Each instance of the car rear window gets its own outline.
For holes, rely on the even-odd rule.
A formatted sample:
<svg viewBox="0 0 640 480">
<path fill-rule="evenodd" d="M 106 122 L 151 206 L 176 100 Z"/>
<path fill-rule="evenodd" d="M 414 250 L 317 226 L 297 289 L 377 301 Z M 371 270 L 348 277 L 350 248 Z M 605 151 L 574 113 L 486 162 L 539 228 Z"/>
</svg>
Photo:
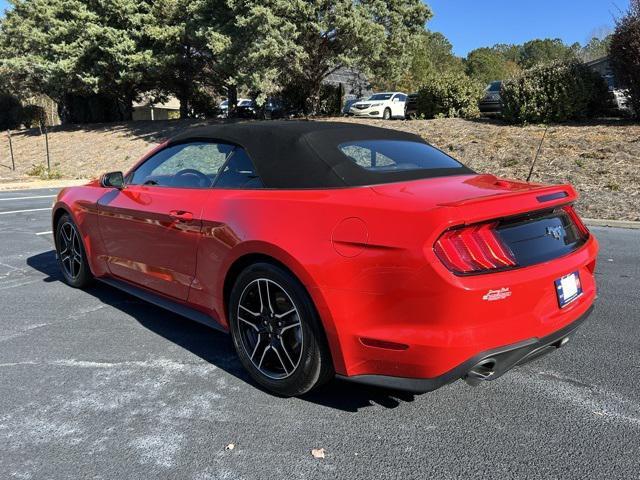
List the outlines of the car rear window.
<svg viewBox="0 0 640 480">
<path fill-rule="evenodd" d="M 338 148 L 343 154 L 360 167 L 370 171 L 379 172 L 416 170 L 449 169 L 463 168 L 462 164 L 436 148 L 424 143 L 400 140 L 364 140 L 339 144 Z"/>
</svg>

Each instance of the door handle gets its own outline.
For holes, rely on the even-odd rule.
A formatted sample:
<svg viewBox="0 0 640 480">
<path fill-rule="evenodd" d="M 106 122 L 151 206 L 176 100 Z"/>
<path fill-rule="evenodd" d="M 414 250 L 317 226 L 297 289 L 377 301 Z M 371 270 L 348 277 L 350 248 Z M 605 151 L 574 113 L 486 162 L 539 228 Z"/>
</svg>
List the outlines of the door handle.
<svg viewBox="0 0 640 480">
<path fill-rule="evenodd" d="M 180 210 L 173 210 L 169 212 L 170 219 L 171 218 L 177 221 L 189 221 L 193 219 L 193 215 L 191 212 Z"/>
</svg>

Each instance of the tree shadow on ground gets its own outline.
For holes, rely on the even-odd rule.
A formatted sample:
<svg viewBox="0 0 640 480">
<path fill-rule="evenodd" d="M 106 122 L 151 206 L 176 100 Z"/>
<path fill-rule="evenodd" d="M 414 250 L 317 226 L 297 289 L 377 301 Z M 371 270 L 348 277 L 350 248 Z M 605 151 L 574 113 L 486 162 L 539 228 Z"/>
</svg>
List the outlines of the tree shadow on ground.
<svg viewBox="0 0 640 480">
<path fill-rule="evenodd" d="M 188 320 L 153 305 L 147 303 L 100 282 L 96 282 L 83 291 L 93 296 L 103 303 L 118 309 L 138 322 L 142 326 L 194 354 L 255 388 L 263 389 L 254 382 L 242 367 L 233 348 L 229 335 Z M 300 397 L 304 401 L 348 412 L 356 412 L 361 409 L 376 404 L 389 409 L 395 408 L 405 403 L 414 401 L 414 394 L 358 385 L 339 380 L 334 380 L 320 389 Z M 30 257 L 26 261 L 29 266 L 45 275 L 44 282 L 63 282 L 54 251 L 50 250 Z"/>
<path fill-rule="evenodd" d="M 152 142 L 158 142 L 172 137 L 191 127 L 196 126 L 212 124 L 220 124 L 229 122 L 228 120 L 220 119 L 205 120 L 189 119 L 184 120 L 148 121 L 134 121 L 87 124 L 70 124 L 48 127 L 48 132 L 51 136 L 61 132 L 91 132 L 116 134 L 121 133 L 125 133 L 133 139 L 140 139 Z M 13 137 L 21 136 L 30 137 L 44 135 L 38 127 L 11 132 Z"/>
<path fill-rule="evenodd" d="M 123 134 L 134 140 L 144 140 L 148 142 L 161 142 L 177 135 L 190 128 L 209 125 L 219 125 L 257 121 L 253 119 L 241 118 L 214 118 L 210 119 L 184 119 L 149 121 L 126 121 L 103 123 L 70 124 L 47 127 L 49 135 L 55 135 L 62 132 L 87 132 L 117 134 Z M 37 127 L 28 129 L 12 131 L 12 137 L 35 137 L 43 135 L 43 131 Z M 305 120 L 301 116 L 295 120 Z"/>
</svg>

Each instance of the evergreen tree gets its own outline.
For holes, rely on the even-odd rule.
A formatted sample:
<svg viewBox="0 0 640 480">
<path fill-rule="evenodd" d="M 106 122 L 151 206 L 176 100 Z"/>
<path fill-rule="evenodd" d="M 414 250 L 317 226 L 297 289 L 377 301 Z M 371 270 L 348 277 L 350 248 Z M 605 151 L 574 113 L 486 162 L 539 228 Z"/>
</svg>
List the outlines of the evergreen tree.
<svg viewBox="0 0 640 480">
<path fill-rule="evenodd" d="M 442 33 L 426 31 L 422 35 L 417 35 L 408 50 L 409 59 L 407 67 L 399 83 L 385 82 L 385 78 L 380 79 L 376 82 L 386 89 L 397 89 L 409 92 L 415 92 L 429 80 L 438 74 L 450 73 L 464 75 L 464 67 L 462 59 L 454 55 L 452 45 Z"/>
<path fill-rule="evenodd" d="M 393 83 L 401 78 L 410 61 L 407 46 L 419 35 L 424 33 L 424 25 L 431 15 L 429 8 L 419 0 L 364 0 L 357 2 L 350 0 L 312 0 L 304 1 L 278 0 L 232 0 L 240 29 L 239 36 L 247 41 L 239 71 L 242 81 L 254 90 L 266 93 L 293 83 L 308 101 L 303 107 L 309 114 L 318 110 L 322 81 L 329 75 L 342 67 L 353 67 L 368 75 L 372 73 Z"/>
<path fill-rule="evenodd" d="M 610 51 L 611 62 L 618 80 L 629 92 L 631 101 L 631 105 L 635 114 L 636 118 L 640 118 L 640 0 L 631 0 L 630 8 L 626 15 L 617 21 L 617 25 L 611 40 Z"/>
<path fill-rule="evenodd" d="M 482 48 L 471 51 L 467 56 L 466 63 L 467 73 L 473 78 L 479 81 L 485 85 L 493 81 L 500 80 L 505 80 L 516 74 L 520 69 L 516 63 L 508 58 L 506 54 L 495 48 Z"/>
<path fill-rule="evenodd" d="M 519 63 L 521 67 L 527 69 L 539 65 L 560 61 L 564 62 L 574 60 L 577 56 L 581 47 L 577 43 L 570 46 L 566 45 L 562 40 L 558 39 L 537 39 L 524 43 L 521 48 Z"/>
<path fill-rule="evenodd" d="M 148 4 L 138 0 L 117 0 L 106 2 L 99 0 L 17 0 L 0 25 L 0 70 L 15 91 L 48 94 L 59 103 L 62 116 L 70 120 L 113 120 L 130 118 L 132 101 L 145 81 L 145 67 L 152 62 L 151 52 L 139 49 L 139 36 L 148 19 Z"/>
<path fill-rule="evenodd" d="M 232 35 L 236 29 L 233 23 L 233 13 L 223 0 L 155 0 L 151 9 L 151 21 L 144 31 L 146 37 L 144 43 L 153 51 L 153 64 L 150 68 L 150 76 L 156 83 L 156 92 L 174 95 L 180 102 L 180 111 L 183 118 L 201 113 L 203 96 L 211 95 L 207 92 L 222 91 L 228 84 L 228 72 L 234 67 L 228 63 L 235 57 L 231 54 L 233 40 Z"/>
</svg>

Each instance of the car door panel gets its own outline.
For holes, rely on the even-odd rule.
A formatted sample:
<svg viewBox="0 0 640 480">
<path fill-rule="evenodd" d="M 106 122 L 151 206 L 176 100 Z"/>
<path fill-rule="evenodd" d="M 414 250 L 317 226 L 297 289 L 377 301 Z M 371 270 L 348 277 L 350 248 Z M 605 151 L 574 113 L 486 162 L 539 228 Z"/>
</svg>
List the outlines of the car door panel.
<svg viewBox="0 0 640 480">
<path fill-rule="evenodd" d="M 235 146 L 226 143 L 193 140 L 174 144 L 166 144 L 139 164 L 127 176 L 125 189 L 119 190 L 115 189 L 99 201 L 100 220 L 99 224 L 106 252 L 106 262 L 112 275 L 168 296 L 186 301 L 195 275 L 198 243 L 202 226 L 202 209 L 220 170 Z"/>
<path fill-rule="evenodd" d="M 159 293 L 185 301 L 196 270 L 196 254 L 201 228 L 202 207 L 205 203 L 210 189 L 191 189 L 136 185 L 131 185 L 122 190 L 115 190 L 102 197 L 98 202 L 100 231 L 107 254 L 105 259 L 111 274 Z"/>
</svg>

